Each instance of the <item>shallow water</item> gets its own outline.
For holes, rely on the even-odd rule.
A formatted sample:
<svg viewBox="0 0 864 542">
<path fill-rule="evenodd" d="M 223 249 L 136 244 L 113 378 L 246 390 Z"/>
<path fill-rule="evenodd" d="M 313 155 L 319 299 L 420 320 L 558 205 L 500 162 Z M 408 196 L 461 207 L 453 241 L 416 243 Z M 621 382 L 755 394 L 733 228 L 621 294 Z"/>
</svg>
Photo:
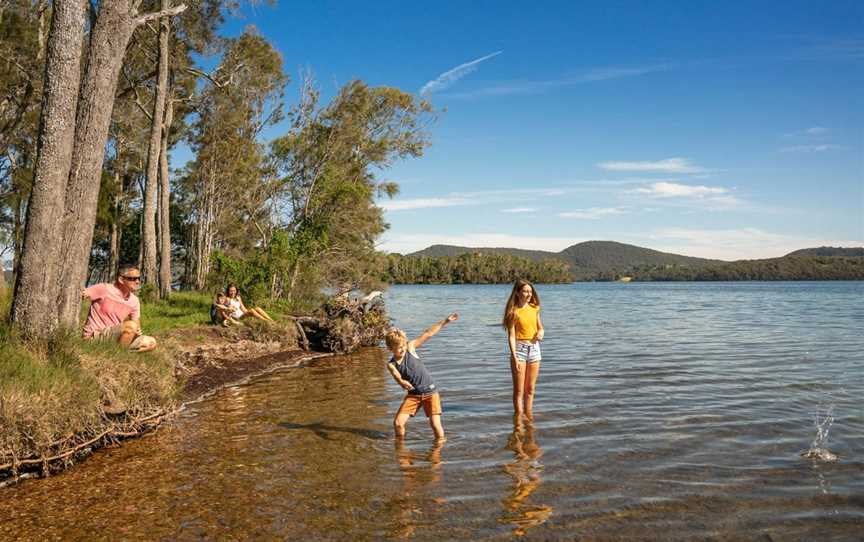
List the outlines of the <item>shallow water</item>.
<svg viewBox="0 0 864 542">
<path fill-rule="evenodd" d="M 400 286 L 387 291 L 387 303 L 395 322 L 413 336 L 452 309 L 463 316 L 418 351 L 441 386 L 447 442 L 435 447 L 423 413 L 409 423 L 407 440 L 400 445 L 391 437 L 390 420 L 402 395 L 385 370 L 386 353 L 376 348 L 343 358 L 325 358 L 227 389 L 183 412 L 175 422 L 152 435 L 97 454 L 64 474 L 0 491 L 0 539 L 289 539 L 293 540 L 398 539 L 701 539 L 860 540 L 864 529 L 864 282 L 844 283 L 734 283 L 582 284 L 539 287 L 546 332 L 534 423 L 513 426 L 506 341 L 498 323 L 509 288 L 501 286 Z M 813 416 L 832 407 L 834 422 L 824 447 L 838 456 L 837 462 L 820 462 L 800 457 L 818 435 Z"/>
</svg>

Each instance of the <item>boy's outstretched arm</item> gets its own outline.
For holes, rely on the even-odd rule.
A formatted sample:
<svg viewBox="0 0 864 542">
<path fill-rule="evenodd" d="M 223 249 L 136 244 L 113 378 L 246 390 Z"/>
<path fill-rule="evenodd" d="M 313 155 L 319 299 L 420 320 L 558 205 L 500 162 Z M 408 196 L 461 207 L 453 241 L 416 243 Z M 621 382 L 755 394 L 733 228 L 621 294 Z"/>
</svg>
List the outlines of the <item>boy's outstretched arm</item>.
<svg viewBox="0 0 864 542">
<path fill-rule="evenodd" d="M 421 335 L 412 341 L 414 348 L 421 346 L 424 342 L 439 332 L 445 325 L 458 319 L 458 313 L 451 313 L 448 317 L 441 321 L 434 324 Z"/>
<path fill-rule="evenodd" d="M 401 387 L 407 391 L 414 389 L 412 385 L 407 381 L 401 378 L 401 376 L 398 372 L 392 365 L 388 364 L 388 370 L 394 379 Z"/>
</svg>

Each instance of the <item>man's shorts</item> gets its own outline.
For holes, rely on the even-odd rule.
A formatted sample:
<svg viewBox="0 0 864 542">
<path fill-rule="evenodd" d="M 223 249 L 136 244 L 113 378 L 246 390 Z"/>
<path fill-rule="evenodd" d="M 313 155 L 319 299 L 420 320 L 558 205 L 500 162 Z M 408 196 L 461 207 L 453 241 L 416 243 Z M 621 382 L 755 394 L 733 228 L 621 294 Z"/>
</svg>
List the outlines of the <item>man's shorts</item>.
<svg viewBox="0 0 864 542">
<path fill-rule="evenodd" d="M 530 363 L 539 362 L 541 359 L 541 353 L 539 341 L 534 343 L 525 341 L 516 341 L 516 357 L 517 361 Z"/>
<path fill-rule="evenodd" d="M 401 414 L 406 413 L 412 417 L 418 412 L 421 404 L 427 417 L 442 414 L 442 410 L 439 392 L 432 393 L 419 395 L 413 394 L 407 394 L 397 412 L 397 416 Z"/>
<path fill-rule="evenodd" d="M 122 332 L 122 323 L 114 326 L 105 328 L 95 333 L 92 337 L 94 340 L 110 342 L 118 342 Z M 146 336 L 142 335 L 138 335 L 129 346 L 129 350 L 136 350 L 140 348 L 144 340 L 146 340 Z"/>
</svg>

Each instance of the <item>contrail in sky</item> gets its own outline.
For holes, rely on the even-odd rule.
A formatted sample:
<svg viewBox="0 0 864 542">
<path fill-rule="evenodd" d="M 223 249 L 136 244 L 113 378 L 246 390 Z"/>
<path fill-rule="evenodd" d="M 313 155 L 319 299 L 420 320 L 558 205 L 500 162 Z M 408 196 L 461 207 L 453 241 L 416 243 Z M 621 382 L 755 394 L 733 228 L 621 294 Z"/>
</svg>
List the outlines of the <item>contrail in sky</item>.
<svg viewBox="0 0 864 542">
<path fill-rule="evenodd" d="M 467 75 L 475 71 L 480 63 L 501 54 L 504 51 L 498 51 L 493 53 L 463 64 L 441 74 L 435 79 L 428 82 L 421 88 L 420 93 L 422 95 L 430 94 L 448 88 L 462 78 Z"/>
</svg>

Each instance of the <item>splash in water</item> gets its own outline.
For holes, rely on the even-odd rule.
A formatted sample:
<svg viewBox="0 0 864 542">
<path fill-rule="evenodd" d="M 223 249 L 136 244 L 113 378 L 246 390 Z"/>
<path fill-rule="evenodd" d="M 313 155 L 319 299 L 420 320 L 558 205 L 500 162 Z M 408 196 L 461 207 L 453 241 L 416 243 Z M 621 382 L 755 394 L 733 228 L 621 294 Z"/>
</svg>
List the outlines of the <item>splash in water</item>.
<svg viewBox="0 0 864 542">
<path fill-rule="evenodd" d="M 836 461 L 839 457 L 825 447 L 828 437 L 829 432 L 834 420 L 833 411 L 834 406 L 832 405 L 825 410 L 824 415 L 820 413 L 820 409 L 818 407 L 814 417 L 814 423 L 816 427 L 816 435 L 809 449 L 801 453 L 802 457 L 830 462 Z"/>
</svg>

